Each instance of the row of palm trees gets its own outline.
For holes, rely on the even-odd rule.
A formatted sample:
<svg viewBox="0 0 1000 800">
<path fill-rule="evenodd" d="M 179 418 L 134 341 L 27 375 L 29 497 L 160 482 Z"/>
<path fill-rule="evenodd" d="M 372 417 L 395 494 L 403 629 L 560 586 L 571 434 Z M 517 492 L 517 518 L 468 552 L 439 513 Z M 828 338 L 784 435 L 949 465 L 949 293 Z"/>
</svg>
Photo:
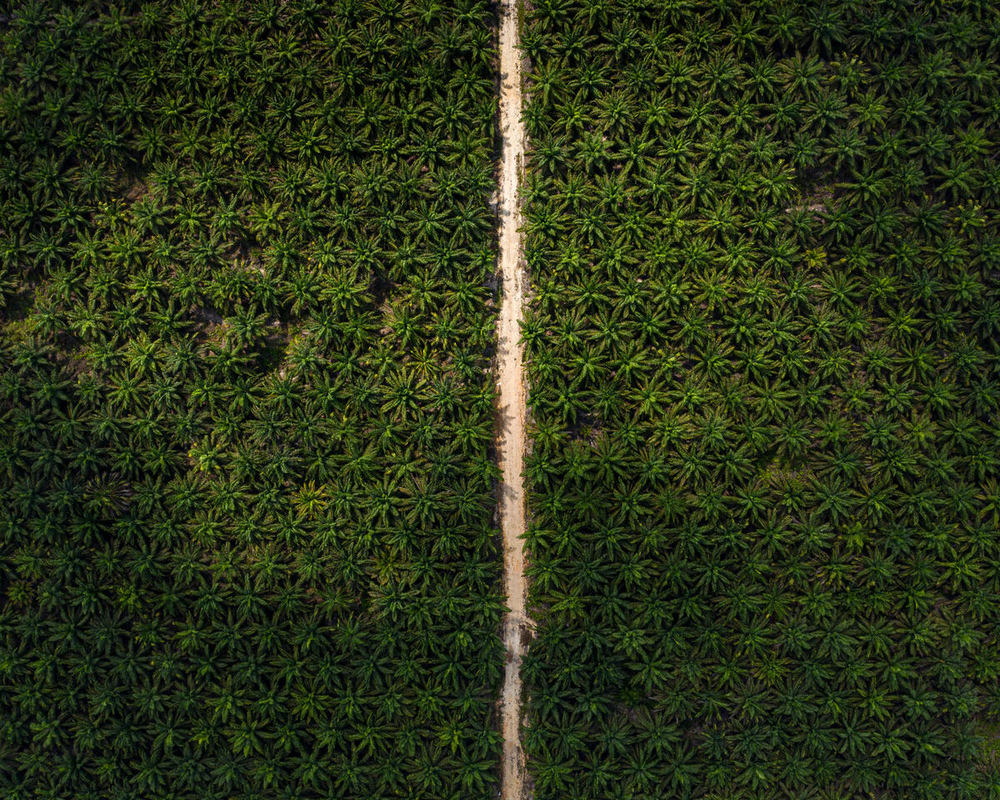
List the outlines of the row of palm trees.
<svg viewBox="0 0 1000 800">
<path fill-rule="evenodd" d="M 984 145 L 995 136 L 996 111 L 989 91 L 999 77 L 988 56 L 998 29 L 982 4 L 953 9 L 841 4 L 618 3 L 548 0 L 529 11 L 524 40 L 532 64 L 526 119 L 533 139 L 525 190 L 526 254 L 534 290 L 525 330 L 533 428 L 526 471 L 531 523 L 526 539 L 537 633 L 523 669 L 529 697 L 525 743 L 536 798 L 608 797 L 987 797 L 999 786 L 981 736 L 998 712 L 997 507 L 997 249 L 996 168 Z"/>
<path fill-rule="evenodd" d="M 503 608 L 493 519 L 497 470 L 491 458 L 494 390 L 489 369 L 493 345 L 493 13 L 483 2 L 262 2 L 160 2 L 65 9 L 44 1 L 19 7 L 2 28 L 4 111 L 0 141 L 0 595 L 0 794 L 16 797 L 482 797 L 494 795 L 500 744 L 493 712 L 502 661 L 497 631 Z"/>
</svg>

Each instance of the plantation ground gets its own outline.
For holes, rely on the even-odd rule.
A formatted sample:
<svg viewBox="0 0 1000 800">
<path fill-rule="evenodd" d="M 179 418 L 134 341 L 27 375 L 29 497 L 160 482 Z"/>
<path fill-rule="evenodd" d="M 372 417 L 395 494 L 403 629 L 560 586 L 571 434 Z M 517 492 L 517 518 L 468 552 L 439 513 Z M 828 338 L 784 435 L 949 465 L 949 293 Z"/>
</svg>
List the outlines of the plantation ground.
<svg viewBox="0 0 1000 800">
<path fill-rule="evenodd" d="M 0 797 L 145 798 L 595 798 L 711 800 L 976 800 L 1000 797 L 996 748 L 1000 699 L 1000 216 L 999 10 L 989 3 L 537 0 L 522 15 L 474 0 L 41 3 L 19 3 L 0 13 Z M 527 84 L 522 123 L 514 37 L 520 29 Z"/>
</svg>

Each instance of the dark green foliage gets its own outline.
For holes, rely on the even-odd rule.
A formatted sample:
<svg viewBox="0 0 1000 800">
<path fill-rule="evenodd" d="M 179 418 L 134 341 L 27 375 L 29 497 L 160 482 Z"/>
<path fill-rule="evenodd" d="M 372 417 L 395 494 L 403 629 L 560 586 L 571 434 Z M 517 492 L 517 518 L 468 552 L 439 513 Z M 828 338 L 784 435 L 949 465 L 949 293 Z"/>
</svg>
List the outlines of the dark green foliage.
<svg viewBox="0 0 1000 800">
<path fill-rule="evenodd" d="M 499 752 L 493 716 L 501 656 L 496 632 L 502 608 L 494 527 L 493 390 L 489 369 L 493 320 L 493 12 L 482 2 L 213 2 L 24 3 L 3 13 L 0 61 L 0 798 L 491 798 Z"/>
<path fill-rule="evenodd" d="M 988 731 L 1000 708 L 1000 480 L 999 471 L 1000 238 L 997 161 L 1000 21 L 994 3 L 894 3 L 583 2 L 550 0 L 532 4 L 523 40 L 533 67 L 526 119 L 533 140 L 527 182 L 527 256 L 535 293 L 526 336 L 535 431 L 528 469 L 532 522 L 528 541 L 538 633 L 525 666 L 530 702 L 526 735 L 536 798 L 748 798 L 940 800 L 1000 797 Z"/>
</svg>

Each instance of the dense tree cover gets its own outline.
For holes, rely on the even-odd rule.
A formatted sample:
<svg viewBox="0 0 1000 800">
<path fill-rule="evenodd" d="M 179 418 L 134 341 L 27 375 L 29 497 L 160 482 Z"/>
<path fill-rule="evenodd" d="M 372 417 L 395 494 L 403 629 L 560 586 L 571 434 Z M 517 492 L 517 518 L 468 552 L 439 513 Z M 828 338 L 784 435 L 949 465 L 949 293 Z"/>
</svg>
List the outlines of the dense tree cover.
<svg viewBox="0 0 1000 800">
<path fill-rule="evenodd" d="M 499 754 L 493 706 L 502 662 L 497 632 L 502 605 L 493 519 L 496 467 L 490 462 L 494 390 L 489 369 L 494 321 L 493 235 L 494 12 L 480 0 L 170 1 L 106 4 L 35 0 L 6 7 L 0 26 L 0 798 L 483 798 L 492 796 Z"/>
<path fill-rule="evenodd" d="M 1000 710 L 1000 556 L 998 458 L 1000 231 L 999 221 L 1000 21 L 995 3 L 534 0 L 522 38 L 532 69 L 526 121 L 532 141 L 526 193 L 527 259 L 535 294 L 526 327 L 534 446 L 527 469 L 532 520 L 528 541 L 538 633 L 525 668 L 530 697 L 526 741 L 537 798 L 755 798 L 921 800 L 998 797 L 998 783 L 978 761 L 981 727 Z"/>
</svg>

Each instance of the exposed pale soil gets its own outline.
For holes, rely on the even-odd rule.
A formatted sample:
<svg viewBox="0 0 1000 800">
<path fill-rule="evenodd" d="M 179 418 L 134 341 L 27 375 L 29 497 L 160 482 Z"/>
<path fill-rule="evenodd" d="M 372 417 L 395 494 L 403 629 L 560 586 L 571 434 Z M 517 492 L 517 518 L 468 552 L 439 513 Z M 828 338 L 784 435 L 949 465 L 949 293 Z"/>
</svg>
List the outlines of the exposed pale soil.
<svg viewBox="0 0 1000 800">
<path fill-rule="evenodd" d="M 521 699 L 522 693 L 520 667 L 528 636 L 521 635 L 531 627 L 526 612 L 526 589 L 522 535 L 525 530 L 525 500 L 522 474 L 526 437 L 526 394 L 523 371 L 523 347 L 520 342 L 519 325 L 522 318 L 526 279 L 521 262 L 521 219 L 518 191 L 526 139 L 521 117 L 521 57 L 518 48 L 517 0 L 503 0 L 499 40 L 501 81 L 500 116 L 502 151 L 499 218 L 500 222 L 499 243 L 502 279 L 503 283 L 498 335 L 500 430 L 498 438 L 498 456 L 503 478 L 500 503 L 501 523 L 504 545 L 504 574 L 506 601 L 509 610 L 504 620 L 503 633 L 506 658 L 501 707 L 503 743 L 502 800 L 522 800 L 525 796 L 525 762 L 520 739 Z"/>
</svg>

